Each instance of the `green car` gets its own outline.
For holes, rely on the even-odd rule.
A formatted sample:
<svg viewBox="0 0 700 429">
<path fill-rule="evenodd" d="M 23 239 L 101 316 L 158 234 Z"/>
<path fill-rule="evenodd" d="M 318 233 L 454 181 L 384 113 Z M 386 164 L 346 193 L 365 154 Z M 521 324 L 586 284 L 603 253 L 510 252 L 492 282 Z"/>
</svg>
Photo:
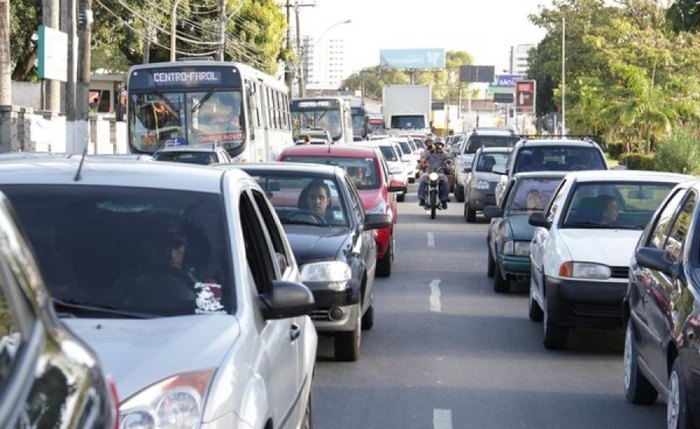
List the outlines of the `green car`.
<svg viewBox="0 0 700 429">
<path fill-rule="evenodd" d="M 506 293 L 510 291 L 511 280 L 528 279 L 530 274 L 530 244 L 535 228 L 528 223 L 529 215 L 534 211 L 543 211 L 567 172 L 559 171 L 540 171 L 536 172 L 517 173 L 511 178 L 506 187 L 500 206 L 485 206 L 484 215 L 490 222 L 487 234 L 488 258 L 487 275 L 494 278 L 494 291 L 498 293 Z"/>
</svg>

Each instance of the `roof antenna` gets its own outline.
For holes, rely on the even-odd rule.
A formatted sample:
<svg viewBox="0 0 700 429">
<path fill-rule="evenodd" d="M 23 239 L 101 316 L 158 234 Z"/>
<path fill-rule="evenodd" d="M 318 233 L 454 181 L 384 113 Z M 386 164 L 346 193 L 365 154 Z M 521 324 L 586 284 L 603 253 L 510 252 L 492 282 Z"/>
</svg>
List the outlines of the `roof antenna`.
<svg viewBox="0 0 700 429">
<path fill-rule="evenodd" d="M 88 138 L 86 135 L 85 141 L 85 145 L 81 158 L 78 169 L 74 178 L 74 182 L 75 180 L 76 182 L 81 180 L 81 172 L 83 165 L 84 161 L 86 158 L 88 147 Z"/>
</svg>

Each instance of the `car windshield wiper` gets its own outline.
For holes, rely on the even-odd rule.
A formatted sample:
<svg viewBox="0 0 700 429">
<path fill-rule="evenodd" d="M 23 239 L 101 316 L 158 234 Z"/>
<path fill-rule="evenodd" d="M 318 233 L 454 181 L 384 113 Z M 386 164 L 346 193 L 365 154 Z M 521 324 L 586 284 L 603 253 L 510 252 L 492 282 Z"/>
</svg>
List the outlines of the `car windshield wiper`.
<svg viewBox="0 0 700 429">
<path fill-rule="evenodd" d="M 328 227 L 330 225 L 318 223 L 311 220 L 295 219 L 280 219 L 280 220 L 282 224 L 297 225 L 307 225 L 324 227 Z"/>
<path fill-rule="evenodd" d="M 214 94 L 215 90 L 216 89 L 211 89 L 210 91 L 206 93 L 204 97 L 192 107 L 191 112 L 194 114 L 208 99 Z"/>
<path fill-rule="evenodd" d="M 69 311 L 63 312 L 58 311 L 59 307 L 65 310 L 78 310 L 86 312 L 93 312 L 109 314 L 139 319 L 148 319 L 156 317 L 155 315 L 137 312 L 119 310 L 110 305 L 87 302 L 71 299 L 61 299 L 53 298 L 52 300 L 56 308 L 58 313 L 74 316 L 73 312 Z"/>
<path fill-rule="evenodd" d="M 568 228 L 602 228 L 607 226 L 597 222 L 589 221 L 580 221 L 576 222 L 566 223 L 563 225 Z"/>
</svg>

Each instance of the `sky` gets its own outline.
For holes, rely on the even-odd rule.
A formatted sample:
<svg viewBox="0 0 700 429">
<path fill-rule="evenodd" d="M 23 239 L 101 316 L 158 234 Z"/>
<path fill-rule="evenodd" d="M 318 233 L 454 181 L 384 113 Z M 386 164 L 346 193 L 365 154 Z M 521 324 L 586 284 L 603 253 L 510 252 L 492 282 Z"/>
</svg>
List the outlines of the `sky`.
<svg viewBox="0 0 700 429">
<path fill-rule="evenodd" d="M 345 38 L 347 70 L 353 72 L 379 64 L 379 51 L 383 49 L 424 49 L 443 48 L 447 51 L 455 50 L 471 52 L 475 65 L 493 65 L 497 73 L 507 69 L 511 45 L 537 43 L 545 36 L 545 31 L 529 22 L 528 15 L 537 13 L 540 4 L 549 6 L 552 0 L 298 0 L 299 4 L 315 4 L 315 6 L 299 6 L 299 23 L 301 36 L 312 36 L 317 42 L 322 39 L 336 37 Z M 334 25 L 350 19 L 351 23 Z M 290 22 L 295 27 L 295 19 Z"/>
</svg>

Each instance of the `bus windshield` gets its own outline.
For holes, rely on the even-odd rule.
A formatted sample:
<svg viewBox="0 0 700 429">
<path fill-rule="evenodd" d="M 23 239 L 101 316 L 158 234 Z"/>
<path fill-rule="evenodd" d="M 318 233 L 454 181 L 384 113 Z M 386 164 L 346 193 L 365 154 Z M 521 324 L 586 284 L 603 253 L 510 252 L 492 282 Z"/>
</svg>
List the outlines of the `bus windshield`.
<svg viewBox="0 0 700 429">
<path fill-rule="evenodd" d="M 130 139 L 133 146 L 137 151 L 152 153 L 163 147 L 178 145 L 219 144 L 229 152 L 244 144 L 245 134 L 241 92 L 237 90 L 200 90 L 195 91 L 163 92 L 158 90 L 131 92 L 130 105 L 134 107 L 129 111 Z"/>
<path fill-rule="evenodd" d="M 343 136 L 342 114 L 339 103 L 334 100 L 292 100 L 291 107 L 291 115 L 293 127 L 293 135 L 295 140 L 298 140 L 303 131 L 313 129 L 323 128 L 328 131 L 334 141 L 340 140 Z"/>
</svg>

